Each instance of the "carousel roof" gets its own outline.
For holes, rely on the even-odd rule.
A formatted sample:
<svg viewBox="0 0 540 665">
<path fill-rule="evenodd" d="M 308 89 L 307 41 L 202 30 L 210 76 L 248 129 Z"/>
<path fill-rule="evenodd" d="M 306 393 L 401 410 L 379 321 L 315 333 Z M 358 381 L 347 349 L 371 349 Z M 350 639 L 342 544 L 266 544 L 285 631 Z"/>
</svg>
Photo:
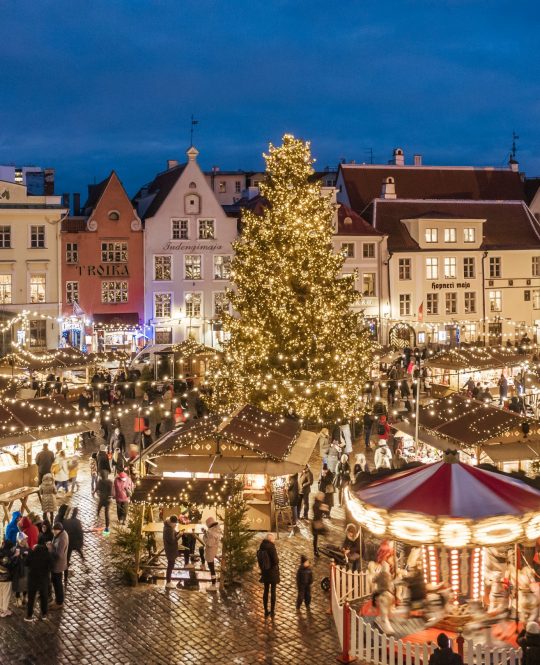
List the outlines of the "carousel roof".
<svg viewBox="0 0 540 665">
<path fill-rule="evenodd" d="M 540 510 L 540 492 L 520 481 L 458 462 L 452 464 L 442 461 L 409 470 L 391 477 L 382 479 L 351 493 L 364 502 L 376 507 L 394 511 L 406 511 L 436 517 L 440 516 L 478 520 L 483 518 L 504 515 L 521 515 L 528 512 Z"/>
</svg>

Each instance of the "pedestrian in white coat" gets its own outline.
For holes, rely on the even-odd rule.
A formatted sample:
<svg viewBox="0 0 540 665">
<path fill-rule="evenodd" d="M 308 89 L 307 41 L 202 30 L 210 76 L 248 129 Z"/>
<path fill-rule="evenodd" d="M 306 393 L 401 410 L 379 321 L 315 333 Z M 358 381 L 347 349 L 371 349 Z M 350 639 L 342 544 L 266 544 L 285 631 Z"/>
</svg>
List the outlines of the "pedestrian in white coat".
<svg viewBox="0 0 540 665">
<path fill-rule="evenodd" d="M 212 586 L 207 590 L 212 591 L 216 590 L 216 583 L 215 560 L 218 554 L 223 535 L 220 525 L 216 522 L 214 518 L 210 517 L 206 519 L 207 530 L 203 533 L 204 551 L 204 555 L 211 574 L 211 580 Z"/>
</svg>

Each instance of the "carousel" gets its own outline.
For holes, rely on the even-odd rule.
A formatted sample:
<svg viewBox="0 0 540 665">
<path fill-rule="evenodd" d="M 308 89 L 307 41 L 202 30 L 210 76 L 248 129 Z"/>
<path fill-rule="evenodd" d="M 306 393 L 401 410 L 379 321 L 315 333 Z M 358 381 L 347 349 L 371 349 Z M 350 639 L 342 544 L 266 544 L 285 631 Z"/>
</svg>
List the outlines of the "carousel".
<svg viewBox="0 0 540 665">
<path fill-rule="evenodd" d="M 360 612 L 374 617 L 374 623 L 386 633 L 405 637 L 413 631 L 423 635 L 429 628 L 463 634 L 477 643 L 492 644 L 514 644 L 519 629 L 529 621 L 538 621 L 540 617 L 540 579 L 536 565 L 535 545 L 540 538 L 540 491 L 515 478 L 461 463 L 455 451 L 447 451 L 444 461 L 414 467 L 382 478 L 362 487 L 349 487 L 345 493 L 347 508 L 351 516 L 362 528 L 368 575 L 374 592 L 373 597 Z"/>
</svg>

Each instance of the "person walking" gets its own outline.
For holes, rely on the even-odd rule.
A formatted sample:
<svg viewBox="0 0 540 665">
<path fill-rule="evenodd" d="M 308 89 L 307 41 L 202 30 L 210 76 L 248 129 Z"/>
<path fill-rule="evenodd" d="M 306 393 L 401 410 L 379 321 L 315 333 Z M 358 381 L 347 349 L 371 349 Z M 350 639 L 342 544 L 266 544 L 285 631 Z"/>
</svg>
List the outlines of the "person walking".
<svg viewBox="0 0 540 665">
<path fill-rule="evenodd" d="M 110 501 L 113 494 L 113 482 L 108 478 L 108 474 L 106 472 L 102 472 L 102 474 L 98 481 L 97 485 L 98 505 L 97 504 L 96 518 L 99 519 L 102 507 L 104 510 L 105 524 L 105 528 L 103 532 L 104 535 L 109 535 L 110 516 L 109 513 Z"/>
<path fill-rule="evenodd" d="M 306 464 L 299 478 L 300 492 L 301 501 L 303 502 L 303 519 L 308 519 L 309 505 L 309 498 L 312 484 L 314 479 L 313 474 L 308 464 Z M 301 510 L 301 503 L 300 505 L 299 513 Z"/>
<path fill-rule="evenodd" d="M 300 565 L 297 570 L 296 575 L 297 595 L 296 606 L 297 612 L 301 607 L 304 602 L 306 609 L 310 610 L 311 598 L 311 587 L 313 583 L 313 573 L 310 562 L 305 555 L 301 555 L 300 561 Z"/>
<path fill-rule="evenodd" d="M 79 490 L 79 485 L 77 479 L 79 465 L 79 461 L 77 455 L 73 455 L 68 461 L 68 480 L 71 493 L 73 494 L 74 492 Z"/>
<path fill-rule="evenodd" d="M 8 540 L 4 540 L 0 549 L 0 618 L 2 618 L 13 615 L 9 608 L 9 604 L 11 596 L 11 589 L 12 585 L 11 580 L 11 571 L 10 562 L 13 546 L 13 542 Z"/>
<path fill-rule="evenodd" d="M 88 567 L 85 560 L 83 552 L 84 540 L 84 533 L 82 524 L 78 516 L 78 509 L 76 506 L 71 512 L 70 517 L 65 517 L 62 523 L 69 538 L 67 556 L 67 567 L 64 573 L 64 581 L 66 588 L 68 583 L 69 571 L 71 557 L 73 552 L 77 552 L 85 568 L 85 572 L 88 572 Z"/>
<path fill-rule="evenodd" d="M 93 452 L 90 458 L 89 463 L 89 467 L 91 478 L 91 492 L 93 497 L 95 496 L 97 485 L 98 476 L 97 465 L 97 453 Z"/>
<path fill-rule="evenodd" d="M 111 467 L 106 445 L 102 444 L 97 455 L 96 459 L 97 473 L 100 477 L 104 471 L 108 474 L 111 473 Z M 96 487 L 97 490 L 97 484 Z"/>
<path fill-rule="evenodd" d="M 343 501 L 343 495 L 344 489 L 351 483 L 351 468 L 349 463 L 347 454 L 343 454 L 336 468 L 336 487 L 338 490 L 338 502 L 340 506 Z"/>
<path fill-rule="evenodd" d="M 52 556 L 52 561 L 51 576 L 55 597 L 55 602 L 50 609 L 62 609 L 64 601 L 64 595 L 63 576 L 68 566 L 67 561 L 67 555 L 69 544 L 69 538 L 64 529 L 63 524 L 59 522 L 55 522 L 53 526 L 53 541 L 47 545 Z"/>
<path fill-rule="evenodd" d="M 220 525 L 212 517 L 208 517 L 206 520 L 207 529 L 203 535 L 204 549 L 204 557 L 211 574 L 211 587 L 206 590 L 210 591 L 217 590 L 216 583 L 215 559 L 217 557 L 223 534 L 222 533 Z"/>
<path fill-rule="evenodd" d="M 41 501 L 44 520 L 49 519 L 52 524 L 53 521 L 54 513 L 57 511 L 57 504 L 56 497 L 57 491 L 54 479 L 51 473 L 46 473 L 43 477 L 39 489 L 39 494 Z"/>
<path fill-rule="evenodd" d="M 499 404 L 501 407 L 508 396 L 508 382 L 506 378 L 502 372 L 498 381 L 499 395 Z"/>
<path fill-rule="evenodd" d="M 315 500 L 313 504 L 313 517 L 311 526 L 312 528 L 314 557 L 319 557 L 318 546 L 318 542 L 319 536 L 324 535 L 327 531 L 327 530 L 323 522 L 323 517 L 329 513 L 329 507 L 324 503 L 325 495 L 322 491 L 316 492 Z"/>
<path fill-rule="evenodd" d="M 289 475 L 288 480 L 287 492 L 289 503 L 292 513 L 292 523 L 294 527 L 298 520 L 298 500 L 299 496 L 298 475 L 296 472 L 295 474 Z"/>
<path fill-rule="evenodd" d="M 128 507 L 133 490 L 133 483 L 127 474 L 122 470 L 116 477 L 113 484 L 113 495 L 116 501 L 117 507 L 117 517 L 120 524 L 124 525 L 127 517 Z"/>
<path fill-rule="evenodd" d="M 342 545 L 342 550 L 348 561 L 353 572 L 360 570 L 360 545 L 359 532 L 353 523 L 347 525 L 346 530 L 346 536 Z M 348 564 L 347 568 L 349 568 Z"/>
<path fill-rule="evenodd" d="M 38 485 L 41 485 L 44 475 L 51 473 L 52 466 L 54 461 L 54 453 L 48 448 L 48 444 L 44 443 L 41 451 L 36 455 L 35 462 L 37 466 L 38 470 Z"/>
<path fill-rule="evenodd" d="M 36 547 L 28 553 L 26 561 L 28 569 L 28 594 L 27 609 L 25 621 L 30 622 L 35 621 L 33 613 L 36 595 L 39 593 L 41 620 L 46 620 L 48 612 L 48 592 L 52 567 L 52 559 L 50 551 L 45 543 L 39 543 Z"/>
<path fill-rule="evenodd" d="M 364 442 L 366 450 L 370 450 L 371 438 L 372 430 L 374 421 L 371 414 L 368 410 L 364 415 L 363 418 L 364 438 Z"/>
<path fill-rule="evenodd" d="M 261 574 L 260 580 L 264 585 L 263 598 L 264 614 L 273 618 L 275 616 L 276 594 L 276 588 L 280 581 L 279 560 L 275 544 L 275 535 L 269 532 L 266 537 L 261 543 L 257 554 L 257 558 Z M 269 593 L 270 595 L 270 611 L 268 607 Z"/>
<path fill-rule="evenodd" d="M 181 535 L 176 529 L 178 522 L 178 517 L 175 515 L 171 515 L 164 521 L 163 536 L 164 551 L 167 559 L 166 582 L 166 588 L 175 588 L 175 586 L 172 582 L 172 573 L 174 569 L 176 560 L 178 556 L 178 541 Z"/>
<path fill-rule="evenodd" d="M 52 468 L 57 490 L 62 489 L 67 493 L 68 489 L 68 466 L 65 452 L 62 448 L 56 456 Z"/>
<path fill-rule="evenodd" d="M 328 469 L 326 465 L 323 466 L 319 480 L 318 490 L 324 493 L 324 501 L 328 508 L 328 512 L 327 516 L 330 517 L 331 511 L 334 504 L 334 496 L 335 490 L 333 473 Z"/>
</svg>

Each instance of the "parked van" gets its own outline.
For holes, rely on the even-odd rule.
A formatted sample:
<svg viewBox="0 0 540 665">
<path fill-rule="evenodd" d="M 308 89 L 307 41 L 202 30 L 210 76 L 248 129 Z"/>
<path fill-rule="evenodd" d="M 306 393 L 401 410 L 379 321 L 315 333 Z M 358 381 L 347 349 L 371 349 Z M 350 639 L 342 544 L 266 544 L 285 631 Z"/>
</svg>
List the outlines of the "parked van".
<svg viewBox="0 0 540 665">
<path fill-rule="evenodd" d="M 150 368 L 152 372 L 152 375 L 154 375 L 156 359 L 156 354 L 165 353 L 172 353 L 172 345 L 164 344 L 158 344 L 156 345 L 150 345 L 146 347 L 134 357 L 129 366 L 130 373 L 138 378 L 142 373 L 145 368 Z"/>
</svg>

